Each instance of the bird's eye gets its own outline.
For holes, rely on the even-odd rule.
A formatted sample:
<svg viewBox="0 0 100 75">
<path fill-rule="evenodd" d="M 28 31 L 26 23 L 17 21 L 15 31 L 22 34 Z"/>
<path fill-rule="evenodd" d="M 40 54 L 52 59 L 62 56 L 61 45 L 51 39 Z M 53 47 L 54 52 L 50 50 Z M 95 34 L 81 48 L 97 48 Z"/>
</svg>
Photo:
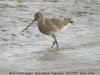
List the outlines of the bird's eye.
<svg viewBox="0 0 100 75">
<path fill-rule="evenodd" d="M 39 15 L 36 15 L 36 17 L 39 17 Z"/>
<path fill-rule="evenodd" d="M 36 12 L 35 17 L 39 17 L 39 13 L 37 13 Z"/>
</svg>

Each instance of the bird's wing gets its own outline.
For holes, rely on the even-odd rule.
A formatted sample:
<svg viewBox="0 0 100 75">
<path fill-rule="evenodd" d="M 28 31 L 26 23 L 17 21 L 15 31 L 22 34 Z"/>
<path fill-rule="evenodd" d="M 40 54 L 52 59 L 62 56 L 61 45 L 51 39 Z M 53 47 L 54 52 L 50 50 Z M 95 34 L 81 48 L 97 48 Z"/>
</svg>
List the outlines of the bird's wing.
<svg viewBox="0 0 100 75">
<path fill-rule="evenodd" d="M 45 21 L 47 25 L 55 25 L 57 27 L 61 26 L 62 22 L 60 19 L 52 18 L 46 18 Z"/>
</svg>

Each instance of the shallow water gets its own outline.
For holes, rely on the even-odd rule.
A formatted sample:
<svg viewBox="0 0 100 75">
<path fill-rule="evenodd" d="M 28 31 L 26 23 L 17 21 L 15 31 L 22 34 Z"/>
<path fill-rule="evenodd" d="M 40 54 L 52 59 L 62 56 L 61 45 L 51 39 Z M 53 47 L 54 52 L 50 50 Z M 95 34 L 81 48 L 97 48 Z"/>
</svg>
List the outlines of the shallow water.
<svg viewBox="0 0 100 75">
<path fill-rule="evenodd" d="M 0 74 L 5 73 L 8 75 L 8 72 L 13 72 L 11 71 L 18 72 L 28 72 L 26 71 L 34 72 L 38 71 L 43 72 L 53 72 L 51 71 L 60 72 L 91 72 L 96 73 L 93 75 L 100 75 L 100 48 L 100 20 L 99 22 L 100 16 L 100 4 L 99 0 L 88 0 L 86 1 L 82 0 L 78 0 L 80 1 L 76 2 L 73 0 L 68 1 L 64 2 L 63 1 L 61 2 L 57 1 L 55 6 L 55 2 L 47 2 L 49 1 L 43 2 L 26 2 L 18 3 L 15 1 L 10 2 L 0 1 L 0 50 Z M 52 48 L 50 48 L 52 44 L 54 38 L 41 34 L 39 31 L 36 25 L 36 23 L 23 33 L 21 31 L 31 22 L 34 17 L 35 12 L 39 11 L 40 9 L 44 9 L 44 12 L 45 16 L 50 17 L 62 18 L 62 16 L 67 17 L 71 17 L 74 22 L 73 24 L 62 32 L 58 33 L 57 37 L 59 44 L 60 49 L 56 49 L 56 47 Z"/>
</svg>

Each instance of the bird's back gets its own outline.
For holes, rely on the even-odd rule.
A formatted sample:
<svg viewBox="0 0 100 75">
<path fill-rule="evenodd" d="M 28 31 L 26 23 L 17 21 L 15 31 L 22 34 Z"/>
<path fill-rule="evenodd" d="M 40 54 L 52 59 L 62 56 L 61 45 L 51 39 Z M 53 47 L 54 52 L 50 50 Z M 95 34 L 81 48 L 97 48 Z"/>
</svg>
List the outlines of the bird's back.
<svg viewBox="0 0 100 75">
<path fill-rule="evenodd" d="M 69 19 L 65 18 L 62 20 L 55 18 L 45 18 L 45 21 L 46 25 L 51 25 L 55 26 L 59 29 L 61 29 L 65 27 L 66 26 L 68 26 L 66 25 L 70 22 Z"/>
</svg>

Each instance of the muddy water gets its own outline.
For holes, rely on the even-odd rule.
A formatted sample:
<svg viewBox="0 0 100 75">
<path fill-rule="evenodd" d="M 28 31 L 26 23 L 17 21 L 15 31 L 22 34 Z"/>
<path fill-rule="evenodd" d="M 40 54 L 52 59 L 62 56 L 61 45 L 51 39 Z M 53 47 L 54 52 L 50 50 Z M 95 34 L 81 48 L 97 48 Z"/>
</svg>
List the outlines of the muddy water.
<svg viewBox="0 0 100 75">
<path fill-rule="evenodd" d="M 92 72 L 96 75 L 100 75 L 100 26 L 100 20 L 99 22 L 100 16 L 100 1 L 98 0 L 89 0 L 85 1 L 83 0 L 79 0 L 79 2 L 75 2 L 74 0 L 69 0 L 71 1 L 60 2 L 56 2 L 56 6 L 54 2 L 47 2 L 49 1 L 43 2 L 24 2 L 20 3 L 14 2 L 10 2 L 0 1 L 0 75 L 4 74 L 5 75 L 9 73 L 7 72 L 25 72 L 27 71 L 34 72 L 38 71 L 43 72 L 54 72 L 52 71 L 59 72 Z M 50 48 L 52 44 L 53 40 L 53 38 L 48 36 L 46 36 L 40 33 L 36 25 L 36 23 L 31 27 L 29 29 L 22 33 L 22 29 L 26 27 L 27 23 L 28 25 L 34 17 L 34 13 L 40 10 L 40 9 L 44 9 L 45 16 L 50 17 L 62 18 L 62 16 L 69 17 L 71 17 L 74 22 L 70 27 L 66 29 L 62 32 L 58 33 L 57 37 L 59 44 L 60 49 L 56 49 L 56 47 L 52 48 Z"/>
</svg>

